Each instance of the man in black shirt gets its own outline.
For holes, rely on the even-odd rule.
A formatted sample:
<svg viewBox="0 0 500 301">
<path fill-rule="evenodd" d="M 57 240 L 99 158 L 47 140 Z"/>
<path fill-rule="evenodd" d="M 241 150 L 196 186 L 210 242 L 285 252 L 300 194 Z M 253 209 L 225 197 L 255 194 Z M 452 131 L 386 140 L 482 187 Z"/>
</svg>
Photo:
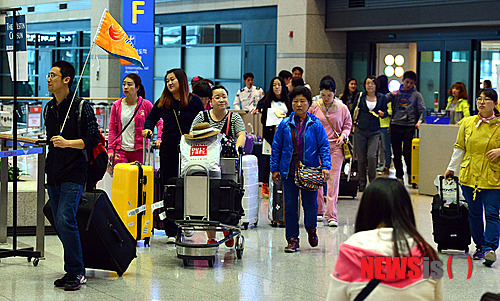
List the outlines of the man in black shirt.
<svg viewBox="0 0 500 301">
<path fill-rule="evenodd" d="M 73 94 L 70 90 L 75 74 L 75 69 L 70 63 L 63 61 L 56 61 L 47 76 L 48 90 L 55 96 L 46 104 L 44 114 L 49 149 L 46 160 L 45 171 L 47 175 L 47 190 L 56 228 L 64 249 L 64 267 L 66 274 L 61 279 L 57 279 L 53 284 L 57 287 L 63 287 L 67 290 L 78 290 L 82 284 L 86 282 L 82 251 L 76 217 L 76 213 L 86 179 L 87 165 L 85 150 L 93 148 L 98 144 L 99 134 L 97 123 L 93 110 L 88 102 L 83 103 L 82 112 L 79 112 L 79 103 L 84 100 L 76 96 L 72 102 Z"/>
</svg>

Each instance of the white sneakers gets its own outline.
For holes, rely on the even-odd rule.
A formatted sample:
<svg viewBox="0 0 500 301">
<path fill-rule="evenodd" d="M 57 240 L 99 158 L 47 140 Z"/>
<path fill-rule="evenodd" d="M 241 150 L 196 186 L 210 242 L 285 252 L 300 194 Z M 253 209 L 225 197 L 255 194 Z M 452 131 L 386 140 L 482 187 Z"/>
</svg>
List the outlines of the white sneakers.
<svg viewBox="0 0 500 301">
<path fill-rule="evenodd" d="M 328 223 L 328 226 L 331 227 L 338 227 L 338 222 L 334 220 L 330 220 Z"/>
<path fill-rule="evenodd" d="M 176 239 L 176 237 L 174 236 L 171 236 L 167 237 L 167 242 L 165 243 L 170 244 L 171 244 L 175 243 Z"/>
<path fill-rule="evenodd" d="M 322 222 L 324 220 L 324 216 L 322 215 L 317 215 L 317 222 Z"/>
</svg>

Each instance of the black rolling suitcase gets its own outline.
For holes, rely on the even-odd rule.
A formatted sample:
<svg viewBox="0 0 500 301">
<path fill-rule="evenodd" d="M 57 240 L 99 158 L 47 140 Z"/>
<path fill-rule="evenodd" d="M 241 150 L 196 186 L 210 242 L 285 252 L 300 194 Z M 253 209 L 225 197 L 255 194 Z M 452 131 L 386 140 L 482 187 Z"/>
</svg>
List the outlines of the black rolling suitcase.
<svg viewBox="0 0 500 301">
<path fill-rule="evenodd" d="M 271 222 L 271 226 L 275 227 L 279 226 L 284 228 L 285 222 L 285 217 L 284 192 L 283 185 L 281 181 L 277 184 L 273 182 L 271 176 L 269 180 L 270 185 L 269 190 L 270 191 L 269 198 L 269 208 L 268 217 Z"/>
<path fill-rule="evenodd" d="M 457 177 L 452 177 L 457 186 L 456 191 L 456 203 L 451 203 L 448 207 L 444 206 L 442 183 L 443 185 L 444 176 L 440 176 L 439 181 L 440 181 L 439 194 L 434 195 L 432 205 L 433 236 L 439 252 L 443 250 L 463 250 L 468 253 L 471 240 L 470 230 L 468 216 L 468 209 L 463 205 L 459 205 L 460 196 L 459 195 L 459 185 Z"/>
<path fill-rule="evenodd" d="M 357 195 L 359 184 L 358 165 L 358 161 L 351 157 L 350 159 L 344 159 L 341 171 L 339 186 L 339 196 L 349 196 L 355 198 Z M 350 164 L 350 171 L 348 167 L 346 170 L 346 164 Z"/>
<path fill-rule="evenodd" d="M 209 198 L 210 214 L 210 220 L 219 222 L 228 225 L 237 225 L 244 213 L 242 202 L 244 191 L 240 185 L 233 180 L 223 179 L 210 179 L 210 194 Z M 164 206 L 167 218 L 172 221 L 180 220 L 184 220 L 184 178 L 170 178 L 164 187 Z"/>
<path fill-rule="evenodd" d="M 125 272 L 133 259 L 136 258 L 136 242 L 119 217 L 107 195 L 103 190 L 96 190 L 93 192 L 83 192 L 82 197 L 77 212 L 77 222 L 79 230 L 85 268 L 108 270 L 115 271 L 120 277 Z M 48 201 L 43 210 L 46 217 L 54 228 L 54 221 L 51 208 Z"/>
</svg>

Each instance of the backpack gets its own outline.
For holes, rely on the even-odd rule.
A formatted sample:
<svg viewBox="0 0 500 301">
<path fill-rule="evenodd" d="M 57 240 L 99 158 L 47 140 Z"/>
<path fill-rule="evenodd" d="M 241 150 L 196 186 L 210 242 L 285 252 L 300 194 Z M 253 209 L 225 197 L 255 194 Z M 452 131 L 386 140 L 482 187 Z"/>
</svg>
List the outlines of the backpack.
<svg viewBox="0 0 500 301">
<path fill-rule="evenodd" d="M 96 186 L 97 182 L 101 180 L 104 176 L 106 172 L 109 158 L 105 146 L 105 139 L 101 132 L 99 134 L 99 140 L 98 145 L 90 149 L 87 148 L 83 151 L 88 164 L 87 169 L 87 177 L 86 181 L 85 186 L 87 190 L 92 189 Z M 85 100 L 81 99 L 78 104 L 78 107 L 75 112 L 77 116 L 78 132 L 78 136 L 82 137 L 81 129 L 83 124 L 81 123 L 83 107 Z M 48 102 L 44 112 L 44 119 L 47 120 L 47 116 L 48 114 L 47 110 Z"/>
<path fill-rule="evenodd" d="M 224 129 L 225 127 L 225 132 L 221 132 L 221 141 L 220 139 L 221 147 L 221 157 L 224 158 L 237 158 L 238 154 L 236 148 L 236 141 L 229 133 L 230 129 L 231 117 L 231 112 L 228 112 L 226 122 L 223 127 Z M 204 122 L 210 123 L 209 122 L 208 111 L 203 111 L 204 117 Z"/>
</svg>

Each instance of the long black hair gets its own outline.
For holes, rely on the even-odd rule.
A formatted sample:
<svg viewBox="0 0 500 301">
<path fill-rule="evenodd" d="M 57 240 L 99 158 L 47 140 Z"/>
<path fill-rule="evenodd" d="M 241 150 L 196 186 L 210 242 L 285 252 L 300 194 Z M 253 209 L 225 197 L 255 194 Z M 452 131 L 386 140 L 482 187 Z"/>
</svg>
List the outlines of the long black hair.
<svg viewBox="0 0 500 301">
<path fill-rule="evenodd" d="M 281 77 L 274 77 L 270 82 L 269 88 L 262 101 L 263 103 L 263 107 L 267 107 L 268 109 L 271 105 L 271 101 L 281 101 L 285 103 L 289 112 L 288 113 L 290 114 L 292 110 L 291 104 L 288 95 L 288 90 L 286 85 L 284 81 Z M 273 90 L 273 84 L 275 80 L 279 80 L 281 84 L 282 89 L 281 90 L 280 98 L 277 97 Z"/>
<path fill-rule="evenodd" d="M 407 235 L 411 237 L 417 245 L 423 256 L 430 257 L 432 261 L 438 259 L 437 253 L 424 239 L 418 232 L 416 228 L 415 218 L 410 196 L 402 183 L 395 179 L 385 178 L 375 178 L 366 189 L 361 199 L 358 210 L 355 225 L 355 232 L 373 230 L 382 227 L 389 227 L 393 229 L 393 246 L 394 256 L 398 257 L 405 256 L 404 252 L 410 252 L 411 249 L 407 239 Z"/>
<path fill-rule="evenodd" d="M 352 78 L 348 78 L 346 82 L 345 81 L 344 89 L 343 93 L 340 99 L 344 102 L 343 103 L 347 105 L 348 101 L 348 97 L 350 96 L 349 85 L 349 83 L 352 81 L 356 81 L 357 83 L 356 79 Z M 359 91 L 357 87 L 356 89 L 352 95 L 353 98 Z"/>
</svg>

